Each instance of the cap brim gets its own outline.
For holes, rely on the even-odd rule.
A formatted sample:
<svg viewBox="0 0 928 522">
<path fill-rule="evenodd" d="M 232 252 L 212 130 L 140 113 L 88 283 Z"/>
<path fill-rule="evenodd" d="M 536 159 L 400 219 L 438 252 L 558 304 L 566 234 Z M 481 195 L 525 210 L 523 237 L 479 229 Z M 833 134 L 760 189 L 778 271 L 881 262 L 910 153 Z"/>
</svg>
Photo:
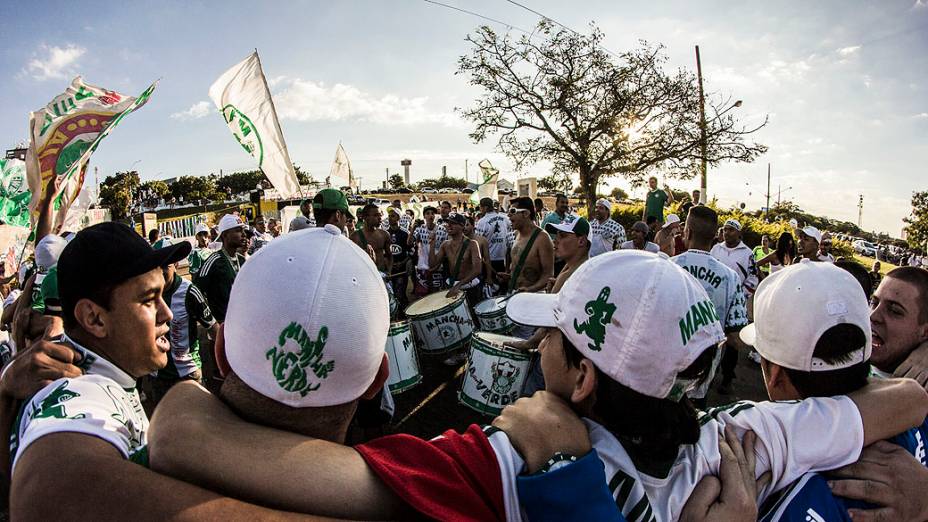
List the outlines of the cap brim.
<svg viewBox="0 0 928 522">
<path fill-rule="evenodd" d="M 548 223 L 545 227 L 545 231 L 552 234 L 556 234 L 559 230 L 566 233 L 574 233 L 573 226 L 570 226 L 574 223 L 564 223 L 558 224 Z"/>
<path fill-rule="evenodd" d="M 739 336 L 742 341 L 748 345 L 754 347 L 756 340 L 756 332 L 755 323 L 751 323 L 739 330 Z"/>
<path fill-rule="evenodd" d="M 507 316 L 515 322 L 521 325 L 539 327 L 557 327 L 556 319 L 554 311 L 557 299 L 557 294 L 527 293 L 514 294 L 507 303 L 506 310 Z"/>
<path fill-rule="evenodd" d="M 170 264 L 175 263 L 187 257 L 192 249 L 191 243 L 184 241 L 177 244 L 156 250 L 138 260 L 127 268 L 126 272 L 118 280 L 124 280 L 147 272 L 156 268 L 162 268 Z"/>
</svg>

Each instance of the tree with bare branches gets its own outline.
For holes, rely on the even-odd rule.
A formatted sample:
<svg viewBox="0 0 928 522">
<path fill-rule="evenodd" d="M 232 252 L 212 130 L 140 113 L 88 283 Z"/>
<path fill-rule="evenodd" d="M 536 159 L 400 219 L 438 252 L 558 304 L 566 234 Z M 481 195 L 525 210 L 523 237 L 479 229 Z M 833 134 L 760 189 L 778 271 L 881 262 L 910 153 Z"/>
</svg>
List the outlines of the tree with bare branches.
<svg viewBox="0 0 928 522">
<path fill-rule="evenodd" d="M 457 110 L 477 126 L 469 136 L 478 143 L 498 134 L 498 149 L 512 159 L 518 169 L 543 160 L 552 161 L 556 175 L 577 175 L 589 206 L 593 206 L 598 185 L 605 178 L 618 175 L 640 184 L 653 171 L 661 171 L 670 177 L 688 179 L 698 173 L 702 161 L 698 85 L 694 73 L 681 69 L 670 75 L 663 70 L 667 60 L 663 47 L 641 42 L 641 47 L 614 56 L 600 46 L 605 35 L 593 24 L 590 35 L 582 35 L 566 29 L 556 30 L 551 20 L 540 21 L 534 33 L 515 39 L 508 34 L 500 35 L 485 25 L 466 38 L 473 48 L 459 59 L 457 74 L 469 75 L 469 83 L 483 90 L 471 108 Z M 732 99 L 715 94 L 706 98 L 706 160 L 709 166 L 726 161 L 751 162 L 768 149 L 764 145 L 746 141 L 747 137 L 767 124 L 767 120 L 753 128 L 744 127 L 729 111 Z"/>
</svg>

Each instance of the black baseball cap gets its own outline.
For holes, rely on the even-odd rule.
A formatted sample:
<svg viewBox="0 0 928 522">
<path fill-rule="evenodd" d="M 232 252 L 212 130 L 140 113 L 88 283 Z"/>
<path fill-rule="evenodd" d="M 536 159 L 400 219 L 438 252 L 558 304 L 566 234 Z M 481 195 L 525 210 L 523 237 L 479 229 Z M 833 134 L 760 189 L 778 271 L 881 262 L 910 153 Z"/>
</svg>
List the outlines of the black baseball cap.
<svg viewBox="0 0 928 522">
<path fill-rule="evenodd" d="M 185 241 L 156 250 L 144 239 L 128 226 L 113 222 L 104 222 L 79 231 L 62 252 L 57 265 L 59 292 L 63 316 L 72 316 L 74 307 L 80 299 L 90 297 L 98 289 L 118 284 L 156 268 L 163 267 L 183 259 L 190 253 L 192 248 L 189 242 Z"/>
<path fill-rule="evenodd" d="M 451 213 L 445 220 L 445 222 L 456 224 L 463 226 L 466 224 L 466 219 L 463 214 L 455 213 Z"/>
</svg>

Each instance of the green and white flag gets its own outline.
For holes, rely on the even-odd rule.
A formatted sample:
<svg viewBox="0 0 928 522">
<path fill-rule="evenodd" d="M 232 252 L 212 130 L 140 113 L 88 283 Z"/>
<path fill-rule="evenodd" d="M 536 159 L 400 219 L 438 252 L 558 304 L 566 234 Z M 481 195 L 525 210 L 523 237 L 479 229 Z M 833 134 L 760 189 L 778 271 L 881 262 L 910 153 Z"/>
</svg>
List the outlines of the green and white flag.
<svg viewBox="0 0 928 522">
<path fill-rule="evenodd" d="M 29 204 L 31 195 L 26 178 L 26 164 L 20 159 L 0 159 L 0 219 L 6 224 L 23 227 L 29 227 Z"/>
<path fill-rule="evenodd" d="M 301 192 L 295 171 L 291 162 L 257 52 L 255 52 L 222 74 L 209 89 L 209 95 L 218 108 L 237 141 L 257 161 L 258 166 L 283 198 L 297 197 Z"/>
<path fill-rule="evenodd" d="M 124 117 L 146 103 L 155 89 L 157 82 L 153 83 L 137 97 L 127 96 L 86 83 L 78 75 L 65 92 L 57 96 L 43 108 L 30 114 L 31 143 L 26 156 L 27 179 L 32 195 L 30 207 L 33 229 L 37 222 L 40 202 L 53 198 L 54 209 L 52 231 L 57 232 L 62 224 L 73 201 L 77 199 L 82 187 L 87 162 L 100 143 L 121 121 Z"/>
<path fill-rule="evenodd" d="M 499 170 L 493 167 L 488 159 L 484 159 L 478 164 L 483 175 L 483 181 L 471 195 L 470 200 L 474 205 L 478 205 L 481 199 L 487 197 L 496 201 L 498 197 L 497 185 L 499 174 Z"/>
<path fill-rule="evenodd" d="M 355 180 L 352 175 L 351 166 L 346 152 L 340 142 L 327 179 L 327 184 L 332 187 L 339 188 L 343 186 L 347 186 L 353 189 L 357 188 Z"/>
</svg>

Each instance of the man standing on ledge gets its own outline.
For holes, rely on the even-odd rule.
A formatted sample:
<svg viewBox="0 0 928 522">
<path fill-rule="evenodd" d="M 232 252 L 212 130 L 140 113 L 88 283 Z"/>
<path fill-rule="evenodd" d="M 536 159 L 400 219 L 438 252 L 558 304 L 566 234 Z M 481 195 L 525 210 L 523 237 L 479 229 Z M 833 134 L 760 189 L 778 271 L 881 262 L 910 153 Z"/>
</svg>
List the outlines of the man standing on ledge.
<svg viewBox="0 0 928 522">
<path fill-rule="evenodd" d="M 646 197 L 646 202 L 642 220 L 647 222 L 648 218 L 653 216 L 659 223 L 663 223 L 664 219 L 664 207 L 669 203 L 673 203 L 674 199 L 671 191 L 666 183 L 662 190 L 657 188 L 657 178 L 653 176 L 649 178 L 649 191 Z"/>
</svg>

